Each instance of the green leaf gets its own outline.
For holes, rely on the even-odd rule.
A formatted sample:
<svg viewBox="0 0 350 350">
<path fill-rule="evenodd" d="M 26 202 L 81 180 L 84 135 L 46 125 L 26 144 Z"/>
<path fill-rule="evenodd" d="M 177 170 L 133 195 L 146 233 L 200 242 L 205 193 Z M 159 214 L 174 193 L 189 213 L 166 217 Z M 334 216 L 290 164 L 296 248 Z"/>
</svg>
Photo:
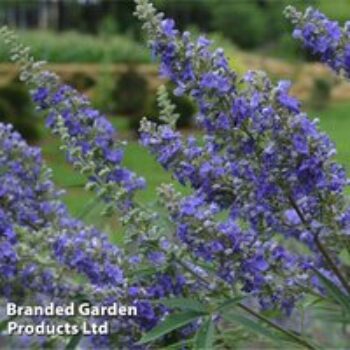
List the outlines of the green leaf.
<svg viewBox="0 0 350 350">
<path fill-rule="evenodd" d="M 65 350 L 74 350 L 78 345 L 82 337 L 82 335 L 80 332 L 79 334 L 72 336 L 69 341 L 65 348 Z"/>
<path fill-rule="evenodd" d="M 199 350 L 209 350 L 213 349 L 214 337 L 214 333 L 215 329 L 214 324 L 211 318 L 210 318 L 206 320 L 198 331 L 196 336 L 195 341 L 194 349 Z"/>
<path fill-rule="evenodd" d="M 252 332 L 260 334 L 273 340 L 281 340 L 282 337 L 277 335 L 266 328 L 262 326 L 258 323 L 244 316 L 237 314 L 232 314 L 223 313 L 222 316 L 226 321 L 231 322 L 236 322 L 240 324 Z"/>
<path fill-rule="evenodd" d="M 316 271 L 318 277 L 331 298 L 337 303 L 344 307 L 347 311 L 348 312 L 350 312 L 350 297 L 343 293 L 337 285 L 336 285 L 322 274 L 320 272 Z"/>
<path fill-rule="evenodd" d="M 270 330 L 256 322 L 242 315 L 238 314 L 231 314 L 223 313 L 221 316 L 227 321 L 232 322 L 236 322 L 240 324 L 248 330 L 254 333 L 260 334 L 274 341 L 278 341 L 279 342 L 283 341 L 287 342 L 291 342 L 295 344 L 306 346 L 311 349 L 311 348 L 315 348 L 312 344 L 302 337 L 301 337 L 296 333 L 288 329 L 289 334 L 287 334 L 272 332 Z"/>
<path fill-rule="evenodd" d="M 139 278 L 140 277 L 147 277 L 147 276 L 155 274 L 158 271 L 154 268 L 145 268 L 137 270 L 133 274 Z"/>
<path fill-rule="evenodd" d="M 217 271 L 215 267 L 211 264 L 205 262 L 201 262 L 199 261 L 198 260 L 197 265 L 203 268 L 208 271 L 215 272 Z"/>
<path fill-rule="evenodd" d="M 217 337 L 220 341 L 221 342 L 226 345 L 228 349 L 232 348 L 232 344 L 234 344 L 236 349 L 241 349 L 240 342 L 247 341 L 248 339 L 248 333 L 243 331 L 241 327 L 238 328 L 234 329 L 230 328 L 229 327 L 227 331 L 221 332 L 221 333 L 217 335 Z"/>
<path fill-rule="evenodd" d="M 340 252 L 339 257 L 342 262 L 348 266 L 350 266 L 350 254 L 349 250 L 348 250 L 345 248 Z"/>
<path fill-rule="evenodd" d="M 306 300 L 303 304 L 302 306 L 306 309 L 306 308 L 315 307 L 321 304 L 321 305 L 325 303 L 327 301 L 323 298 L 317 297 L 313 298 L 311 298 Z"/>
<path fill-rule="evenodd" d="M 340 315 L 332 316 L 331 316 L 327 314 L 321 314 L 317 317 L 324 319 L 325 322 L 332 322 L 337 323 L 350 324 L 350 317 L 345 317 Z"/>
<path fill-rule="evenodd" d="M 192 345 L 194 341 L 194 340 L 192 337 L 191 339 L 185 340 L 183 340 L 176 342 L 164 347 L 162 347 L 158 350 L 174 350 L 179 349 L 183 350 L 185 345 Z M 188 348 L 192 348 L 191 346 Z"/>
<path fill-rule="evenodd" d="M 163 299 L 157 300 L 157 304 L 159 303 L 164 305 L 170 308 L 178 308 L 182 310 L 187 310 L 196 311 L 202 313 L 208 313 L 207 307 L 205 305 L 194 299 L 186 298 L 170 298 L 168 299 Z"/>
<path fill-rule="evenodd" d="M 158 325 L 149 332 L 142 337 L 138 344 L 144 344 L 154 340 L 166 334 L 187 324 L 206 314 L 193 311 L 184 312 L 171 315 Z"/>
<path fill-rule="evenodd" d="M 0 333 L 1 333 L 5 330 L 6 330 L 8 324 L 14 317 L 10 318 L 9 318 L 1 321 L 0 324 Z"/>
<path fill-rule="evenodd" d="M 224 302 L 217 307 L 217 311 L 224 310 L 226 310 L 228 307 L 236 305 L 244 299 L 244 297 L 242 296 L 238 296 L 233 298 L 225 300 Z"/>
</svg>

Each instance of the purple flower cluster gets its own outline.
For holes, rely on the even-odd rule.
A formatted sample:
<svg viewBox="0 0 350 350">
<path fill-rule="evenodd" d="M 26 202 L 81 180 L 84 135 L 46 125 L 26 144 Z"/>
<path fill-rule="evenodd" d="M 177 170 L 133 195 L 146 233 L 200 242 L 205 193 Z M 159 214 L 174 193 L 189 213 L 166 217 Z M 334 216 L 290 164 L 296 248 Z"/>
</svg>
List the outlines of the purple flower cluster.
<svg viewBox="0 0 350 350">
<path fill-rule="evenodd" d="M 43 166 L 40 149 L 28 146 L 18 133 L 12 131 L 11 127 L 0 124 L 1 158 L 1 211 L 2 259 L 5 263 L 1 265 L 2 276 L 11 277 L 15 274 L 18 255 L 14 249 L 18 240 L 16 230 L 24 228 L 31 232 L 34 240 L 40 240 L 42 232 L 46 234 L 46 241 L 42 243 L 53 247 L 56 258 L 70 268 L 86 274 L 93 283 L 103 285 L 108 283 L 115 285 L 120 284 L 123 280 L 122 272 L 118 267 L 122 254 L 117 247 L 109 243 L 107 237 L 95 229 L 88 227 L 82 223 L 70 217 L 66 208 L 60 201 L 59 193 L 55 188 L 48 173 Z M 36 249 L 39 256 L 42 248 L 40 243 Z M 49 230 L 54 230 L 54 236 L 50 235 Z M 33 269 L 26 270 L 27 275 Z"/>
<path fill-rule="evenodd" d="M 183 184 L 190 184 L 197 192 L 182 202 L 178 212 L 203 217 L 197 223 L 196 234 L 201 245 L 193 250 L 204 257 L 210 258 L 215 250 L 225 250 L 225 246 L 216 241 L 216 236 L 213 232 L 207 236 L 207 244 L 201 242 L 200 223 L 205 226 L 208 212 L 200 209 L 203 202 L 222 214 L 228 213 L 229 223 L 243 223 L 262 241 L 273 245 L 272 236 L 279 234 L 288 239 L 294 238 L 300 241 L 313 251 L 313 267 L 325 266 L 326 260 L 316 243 L 321 237 L 332 255 L 340 252 L 343 240 L 348 240 L 349 221 L 344 198 L 344 189 L 349 184 L 344 169 L 334 161 L 335 148 L 327 136 L 319 131 L 315 122 L 309 120 L 306 114 L 300 111 L 300 102 L 289 93 L 290 82 L 282 81 L 275 85 L 261 72 L 248 72 L 242 79 L 238 79 L 235 73 L 230 70 L 221 50 L 210 51 L 208 40 L 200 38 L 194 43 L 190 41 L 188 32 L 181 33 L 173 28 L 169 31 L 169 20 L 155 15 L 149 9 L 148 15 L 138 13 L 140 18 L 146 22 L 145 28 L 148 32 L 153 51 L 161 60 L 161 72 L 176 85 L 175 92 L 191 96 L 198 106 L 197 122 L 205 131 L 205 135 L 200 141 L 191 136 L 186 140 L 170 125 L 157 126 L 145 120 L 141 127 L 141 142 L 156 155 L 159 162 Z M 241 232 L 243 238 L 248 234 Z M 180 222 L 177 215 L 175 222 Z"/>
<path fill-rule="evenodd" d="M 40 149 L 34 148 L 29 148 L 18 133 L 12 131 L 12 127 L 0 123 L 0 161 L 1 167 L 0 178 L 1 182 L 0 189 L 0 267 L 1 272 L 0 285 L 2 292 L 8 296 L 11 292 L 11 285 L 8 281 L 15 280 L 19 276 L 26 280 L 34 266 L 30 264 L 19 267 L 21 262 L 18 253 L 18 235 L 16 231 L 16 225 L 32 230 L 38 228 L 44 228 L 48 223 L 48 219 L 52 213 L 56 208 L 56 199 L 57 195 L 51 183 L 42 178 Z M 47 270 L 46 276 L 47 278 L 49 273 Z"/>
<path fill-rule="evenodd" d="M 69 86 L 61 84 L 59 80 L 54 74 L 47 72 L 39 72 L 35 80 L 31 80 L 32 96 L 34 102 L 40 110 L 46 111 L 47 117 L 46 125 L 55 134 L 61 137 L 65 145 L 68 161 L 88 176 L 90 183 L 88 188 L 94 188 L 103 199 L 116 205 L 123 205 L 127 207 L 131 205 L 133 192 L 144 187 L 146 182 L 141 178 L 137 178 L 135 174 L 121 165 L 123 158 L 123 151 L 121 142 L 117 140 L 117 136 L 114 128 L 107 118 L 91 107 L 89 102 L 85 97 Z"/>
<path fill-rule="evenodd" d="M 278 304 L 289 313 L 297 297 L 299 286 L 307 284 L 308 273 L 312 263 L 311 259 L 290 252 L 282 246 L 274 239 L 263 240 L 256 231 L 250 228 L 242 229 L 237 221 L 229 217 L 219 220 L 217 216 L 220 211 L 216 204 L 207 202 L 204 195 L 198 192 L 179 201 L 177 196 L 172 188 L 164 188 L 162 192 L 165 205 L 169 211 L 173 221 L 177 228 L 177 236 L 188 248 L 196 259 L 210 265 L 212 272 L 226 283 L 226 287 L 239 286 L 242 291 L 258 298 L 262 308 L 270 308 Z"/>
<path fill-rule="evenodd" d="M 129 288 L 129 292 L 132 297 L 138 297 L 134 303 L 139 308 L 139 314 L 136 321 L 142 331 L 146 331 L 151 329 L 158 324 L 160 319 L 164 314 L 168 314 L 170 310 L 162 305 L 158 305 L 153 302 L 162 298 L 167 298 L 171 296 L 180 296 L 184 294 L 187 282 L 185 277 L 180 272 L 176 270 L 170 273 L 168 272 L 155 272 L 154 276 L 152 276 L 153 283 L 146 285 L 143 279 L 135 283 Z"/>
<path fill-rule="evenodd" d="M 286 8 L 285 13 L 295 27 L 293 33 L 293 37 L 301 41 L 307 49 L 308 49 L 314 54 L 320 57 L 321 61 L 325 63 L 337 73 L 344 73 L 345 77 L 350 77 L 350 22 L 346 22 L 343 28 L 338 23 L 327 18 L 324 14 L 313 8 L 309 8 L 303 13 L 299 12 L 291 6 Z"/>
<path fill-rule="evenodd" d="M 123 283 L 124 280 L 122 271 L 116 262 L 122 259 L 122 252 L 114 245 L 108 242 L 108 238 L 93 228 L 86 228 L 82 223 L 76 223 L 73 227 L 69 227 L 68 232 L 59 236 L 55 241 L 53 245 L 55 255 L 58 261 L 75 270 L 86 275 L 93 284 L 103 286 L 117 286 Z M 73 239 L 71 232 L 76 232 Z"/>
</svg>

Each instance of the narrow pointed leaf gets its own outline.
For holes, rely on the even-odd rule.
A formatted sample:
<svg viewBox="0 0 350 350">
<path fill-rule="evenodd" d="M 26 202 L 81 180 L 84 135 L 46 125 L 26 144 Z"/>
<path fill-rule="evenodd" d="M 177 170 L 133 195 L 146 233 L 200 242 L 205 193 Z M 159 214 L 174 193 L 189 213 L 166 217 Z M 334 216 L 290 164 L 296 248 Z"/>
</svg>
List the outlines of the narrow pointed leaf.
<svg viewBox="0 0 350 350">
<path fill-rule="evenodd" d="M 250 319 L 238 314 L 229 314 L 223 313 L 221 316 L 226 320 L 230 322 L 236 322 L 240 324 L 248 330 L 254 333 L 260 334 L 276 342 L 276 341 L 280 342 L 283 341 L 287 342 L 291 342 L 295 344 L 304 344 L 302 345 L 308 344 L 308 348 L 313 349 L 311 348 L 316 348 L 307 340 L 295 333 L 293 337 L 286 334 L 272 332 L 269 329 Z M 293 332 L 289 330 L 290 334 Z"/>
<path fill-rule="evenodd" d="M 72 336 L 69 341 L 65 348 L 65 350 L 75 350 L 78 345 L 82 337 L 82 335 L 80 332 L 79 334 Z"/>
<path fill-rule="evenodd" d="M 340 323 L 346 324 L 350 324 L 350 318 L 342 317 L 340 316 L 342 315 L 337 316 L 321 315 L 319 315 L 319 317 L 324 319 L 325 322 Z"/>
<path fill-rule="evenodd" d="M 164 335 L 169 333 L 174 330 L 179 328 L 195 320 L 204 315 L 205 314 L 193 311 L 184 312 L 171 315 L 158 325 L 149 332 L 142 337 L 138 344 L 144 344 L 157 339 Z"/>
<path fill-rule="evenodd" d="M 4 319 L 6 320 L 2 320 L 0 323 L 0 333 L 1 333 L 6 329 L 8 324 L 11 320 L 12 319 Z"/>
<path fill-rule="evenodd" d="M 322 274 L 317 271 L 316 270 L 319 279 L 331 298 L 337 303 L 344 307 L 349 313 L 350 311 L 350 297 L 348 296 L 336 285 Z"/>
<path fill-rule="evenodd" d="M 217 309 L 218 311 L 223 310 L 227 310 L 228 307 L 234 306 L 243 300 L 245 298 L 242 296 L 239 296 L 232 298 L 225 301 L 221 304 L 219 305 Z"/>
<path fill-rule="evenodd" d="M 11 321 L 16 319 L 16 316 L 12 316 L 8 318 L 1 321 L 0 322 L 0 334 L 7 329 L 8 323 Z"/>
<path fill-rule="evenodd" d="M 214 335 L 215 329 L 214 324 L 211 318 L 210 318 L 204 322 L 202 326 L 198 331 L 195 340 L 195 344 L 194 349 L 197 350 L 211 350 L 213 349 L 214 339 Z"/>
<path fill-rule="evenodd" d="M 167 299 L 161 299 L 156 302 L 164 305 L 170 308 L 178 308 L 182 310 L 190 310 L 199 312 L 204 313 L 208 313 L 207 308 L 205 305 L 194 299 L 184 298 L 171 298 Z"/>
<path fill-rule="evenodd" d="M 226 321 L 239 323 L 247 329 L 255 333 L 257 333 L 274 340 L 281 340 L 281 337 L 272 332 L 265 327 L 260 325 L 260 324 L 244 316 L 237 314 L 227 313 L 223 313 L 222 316 Z"/>
<path fill-rule="evenodd" d="M 177 349 L 181 350 L 185 349 L 183 348 L 188 345 L 190 349 L 193 348 L 189 345 L 192 345 L 194 341 L 194 339 L 192 338 L 187 340 L 182 340 L 175 343 L 173 343 L 164 347 L 162 347 L 158 350 L 177 350 Z"/>
</svg>

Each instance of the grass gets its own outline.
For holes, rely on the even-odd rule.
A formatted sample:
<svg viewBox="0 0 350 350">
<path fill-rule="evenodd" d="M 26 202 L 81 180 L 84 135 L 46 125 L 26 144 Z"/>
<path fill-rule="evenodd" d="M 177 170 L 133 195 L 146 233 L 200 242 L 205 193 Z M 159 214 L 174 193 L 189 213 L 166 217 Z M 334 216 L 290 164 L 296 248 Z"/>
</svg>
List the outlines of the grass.
<svg viewBox="0 0 350 350">
<path fill-rule="evenodd" d="M 336 104 L 331 104 L 329 107 L 322 111 L 316 112 L 315 111 L 311 112 L 311 115 L 320 119 L 320 128 L 327 133 L 335 144 L 336 145 L 337 153 L 336 160 L 344 166 L 348 174 L 350 174 L 350 138 L 349 134 L 350 130 L 350 103 L 338 103 Z"/>
<path fill-rule="evenodd" d="M 44 156 L 48 165 L 53 171 L 53 178 L 58 187 L 65 188 L 67 192 L 64 196 L 64 200 L 74 216 L 81 216 L 84 212 L 88 203 L 93 200 L 93 196 L 89 193 L 85 192 L 81 185 L 83 184 L 85 179 L 71 168 L 65 161 L 65 156 L 59 149 L 59 142 L 48 135 L 48 131 L 44 131 L 44 139 L 40 146 L 42 147 Z M 131 138 L 127 128 L 128 120 L 123 118 L 111 118 L 112 122 L 117 128 L 122 138 L 130 138 L 125 153 L 125 160 L 124 165 L 145 178 L 147 182 L 147 187 L 145 191 L 139 192 L 136 199 L 142 203 L 149 203 L 154 201 L 157 186 L 163 183 L 173 182 L 170 174 L 164 171 L 151 155 L 141 146 L 135 138 Z M 348 174 L 350 174 L 350 139 L 349 135 L 350 125 L 350 103 L 331 104 L 327 109 L 317 112 L 311 111 L 309 116 L 320 118 L 320 128 L 328 134 L 335 143 L 338 151 L 337 159 L 346 169 Z M 107 221 L 100 217 L 101 203 L 97 207 L 90 211 L 84 218 L 88 223 L 92 223 L 101 228 L 106 229 L 103 223 Z M 117 220 L 113 220 L 107 222 L 107 229 L 118 227 Z M 181 188 L 178 184 L 177 189 Z"/>
</svg>

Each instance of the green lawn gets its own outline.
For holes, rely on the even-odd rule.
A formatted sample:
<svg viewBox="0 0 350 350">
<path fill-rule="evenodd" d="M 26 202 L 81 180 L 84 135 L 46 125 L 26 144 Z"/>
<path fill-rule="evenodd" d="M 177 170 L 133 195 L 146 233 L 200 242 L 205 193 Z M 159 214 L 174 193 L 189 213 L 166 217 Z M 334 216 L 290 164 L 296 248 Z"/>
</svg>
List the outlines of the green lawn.
<svg viewBox="0 0 350 350">
<path fill-rule="evenodd" d="M 350 174 L 350 103 L 340 103 L 331 105 L 323 111 L 317 112 L 311 112 L 311 115 L 320 119 L 320 124 L 321 130 L 325 131 L 336 145 L 337 151 L 337 159 L 346 169 L 348 174 Z"/>
<path fill-rule="evenodd" d="M 64 199 L 73 215 L 78 216 L 82 215 L 86 210 L 93 198 L 91 194 L 85 192 L 81 186 L 84 182 L 84 177 L 78 174 L 65 162 L 64 155 L 59 149 L 59 144 L 57 140 L 53 138 L 45 131 L 45 135 L 44 140 L 41 145 L 43 149 L 43 153 L 48 165 L 52 168 L 54 180 L 58 187 L 65 188 L 67 192 Z M 172 181 L 171 176 L 163 170 L 150 154 L 143 147 L 138 144 L 137 140 L 131 137 L 127 130 L 127 120 L 122 118 L 113 118 L 112 122 L 118 129 L 121 137 L 127 137 L 129 140 L 125 156 L 125 165 L 137 173 L 145 177 L 147 183 L 147 187 L 145 191 L 139 192 L 137 198 L 140 202 L 145 203 L 154 200 L 156 187 L 160 184 Z M 350 116 L 348 112 L 350 109 L 350 103 L 330 105 L 327 109 L 320 112 L 311 111 L 310 116 L 320 118 L 320 123 L 321 129 L 327 132 L 336 144 L 338 151 L 337 159 L 346 167 L 348 173 L 350 173 Z M 99 216 L 101 204 L 86 214 L 84 218 L 88 223 L 93 223 L 103 229 L 107 229 L 103 223 L 107 221 Z M 106 224 L 109 225 L 117 225 L 117 220 L 113 219 Z"/>
</svg>

